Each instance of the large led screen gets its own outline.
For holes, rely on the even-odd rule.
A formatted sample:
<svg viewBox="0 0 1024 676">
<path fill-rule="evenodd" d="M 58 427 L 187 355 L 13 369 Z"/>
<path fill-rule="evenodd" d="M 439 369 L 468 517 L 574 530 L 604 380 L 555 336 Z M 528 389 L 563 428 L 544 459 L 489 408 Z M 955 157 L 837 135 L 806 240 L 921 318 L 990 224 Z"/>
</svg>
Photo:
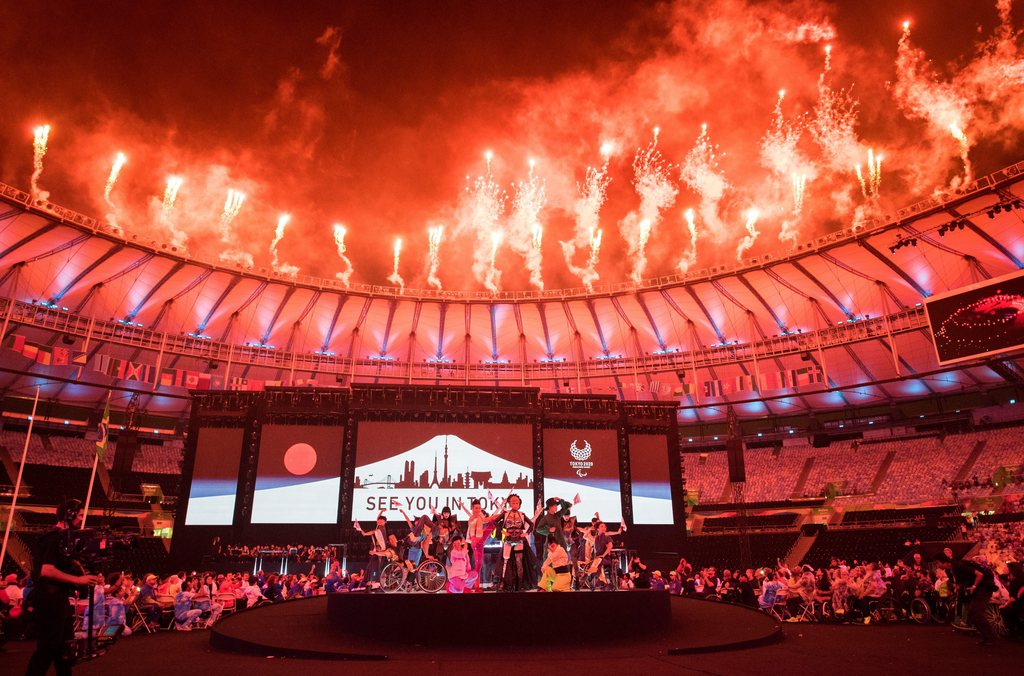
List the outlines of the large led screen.
<svg viewBox="0 0 1024 676">
<path fill-rule="evenodd" d="M 582 521 L 589 521 L 595 512 L 599 513 L 602 520 L 615 523 L 622 519 L 620 480 L 618 466 L 617 432 L 610 429 L 564 429 L 552 428 L 544 430 L 543 438 L 544 450 L 544 493 L 546 497 L 558 497 L 573 503 L 578 495 L 581 501 L 573 508 L 573 513 Z"/>
<path fill-rule="evenodd" d="M 414 517 L 448 506 L 463 519 L 462 505 L 468 509 L 473 498 L 480 498 L 490 511 L 512 492 L 520 495 L 525 509 L 532 513 L 533 497 L 532 426 L 523 424 L 360 422 L 358 427 L 352 515 L 355 520 L 372 520 L 384 508 L 390 520 L 400 519 L 399 508 Z"/>
<path fill-rule="evenodd" d="M 244 431 L 240 428 L 225 428 L 203 427 L 198 431 L 195 456 L 187 506 L 185 525 L 232 525 L 235 503 Z"/>
<path fill-rule="evenodd" d="M 338 426 L 286 425 L 266 424 L 261 428 L 259 455 L 251 519 L 251 523 L 304 524 L 337 523 L 341 477 L 341 461 L 344 427 Z"/>
<path fill-rule="evenodd" d="M 633 513 L 633 522 L 637 524 L 673 524 L 673 513 L 669 476 L 668 441 L 666 435 L 630 434 L 629 439 L 631 488 Z"/>
<path fill-rule="evenodd" d="M 925 306 L 939 362 L 943 364 L 956 362 L 1019 348 L 1024 346 L 1024 273 L 1014 273 L 1007 276 L 929 298 Z"/>
</svg>

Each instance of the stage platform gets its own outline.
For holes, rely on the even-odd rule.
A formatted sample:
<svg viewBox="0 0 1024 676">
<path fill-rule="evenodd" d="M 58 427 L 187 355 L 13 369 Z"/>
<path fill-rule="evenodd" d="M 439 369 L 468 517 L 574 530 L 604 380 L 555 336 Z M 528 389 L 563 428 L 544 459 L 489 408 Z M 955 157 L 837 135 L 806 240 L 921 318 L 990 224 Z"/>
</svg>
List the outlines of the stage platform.
<svg viewBox="0 0 1024 676">
<path fill-rule="evenodd" d="M 243 611 L 221 620 L 211 631 L 210 642 L 214 648 L 266 656 L 352 660 L 384 660 L 422 651 L 426 646 L 456 651 L 462 645 L 556 645 L 562 658 L 587 655 L 596 641 L 604 646 L 662 654 L 683 654 L 733 649 L 773 642 L 781 638 L 781 626 L 765 614 L 741 606 L 669 596 L 662 592 L 630 591 L 618 592 L 529 593 L 452 595 L 402 594 L 335 594 Z M 618 608 L 633 613 L 647 603 L 650 612 L 629 617 L 618 614 Z M 658 628 L 657 617 L 667 611 L 664 623 Z M 417 613 L 432 613 L 430 621 Z"/>
</svg>

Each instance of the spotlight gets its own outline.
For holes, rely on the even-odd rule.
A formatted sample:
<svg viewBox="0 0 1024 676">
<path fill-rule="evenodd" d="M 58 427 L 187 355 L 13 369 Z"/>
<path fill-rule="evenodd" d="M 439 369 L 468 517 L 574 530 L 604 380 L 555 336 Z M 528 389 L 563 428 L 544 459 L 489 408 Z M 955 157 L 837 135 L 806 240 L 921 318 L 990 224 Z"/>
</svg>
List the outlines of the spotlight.
<svg viewBox="0 0 1024 676">
<path fill-rule="evenodd" d="M 68 334 L 64 334 L 61 339 L 62 343 L 66 345 L 73 345 L 75 342 L 75 338 Z"/>
<path fill-rule="evenodd" d="M 987 211 L 987 213 L 988 219 L 994 219 L 995 217 L 995 212 L 992 210 Z"/>
</svg>

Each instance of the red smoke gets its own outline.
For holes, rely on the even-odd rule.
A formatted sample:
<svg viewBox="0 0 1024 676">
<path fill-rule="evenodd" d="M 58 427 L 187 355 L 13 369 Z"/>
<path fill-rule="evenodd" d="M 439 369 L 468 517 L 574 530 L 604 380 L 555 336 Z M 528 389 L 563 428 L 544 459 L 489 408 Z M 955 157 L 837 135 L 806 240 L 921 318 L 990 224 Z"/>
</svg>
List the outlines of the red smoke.
<svg viewBox="0 0 1024 676">
<path fill-rule="evenodd" d="M 927 24 L 944 11 L 925 2 L 910 38 L 914 68 L 896 69 L 902 14 L 876 24 L 827 3 L 694 2 L 640 4 L 594 16 L 586 4 L 568 3 L 574 23 L 537 13 L 490 19 L 479 7 L 443 17 L 450 33 L 417 43 L 416 17 L 394 17 L 384 9 L 360 9 L 337 15 L 312 10 L 288 27 L 261 14 L 205 18 L 199 6 L 182 5 L 161 18 L 166 35 L 159 55 L 148 54 L 140 36 L 60 13 L 14 16 L 16 9 L 1 10 L 4 26 L 21 26 L 15 37 L 0 44 L 0 55 L 11 67 L 0 122 L 0 180 L 25 188 L 31 171 L 31 125 L 53 124 L 41 183 L 56 202 L 100 218 L 110 211 L 102 192 L 116 151 L 129 157 L 112 195 L 124 231 L 168 241 L 170 234 L 158 211 L 167 174 L 184 177 L 173 215 L 191 254 L 216 261 L 222 248 L 218 222 L 229 188 L 248 196 L 232 227 L 258 267 L 270 267 L 270 246 L 280 212 L 293 215 L 279 247 L 279 258 L 309 274 L 332 278 L 344 268 L 334 245 L 333 223 L 344 223 L 353 282 L 384 283 L 391 271 L 393 237 L 404 238 L 400 272 L 408 287 L 427 287 L 429 226 L 445 224 L 437 276 L 445 289 L 482 290 L 469 264 L 480 239 L 466 219 L 466 181 L 485 173 L 483 150 L 493 149 L 492 176 L 507 192 L 529 177 L 528 158 L 545 184 L 543 282 L 547 289 L 581 284 L 566 268 L 559 242 L 573 239 L 577 186 L 588 166 L 601 166 L 601 142 L 614 142 L 607 202 L 599 217 L 603 235 L 599 282 L 626 280 L 632 267 L 619 224 L 642 204 L 632 185 L 634 150 L 649 143 L 655 125 L 665 162 L 679 166 L 697 142 L 704 122 L 726 187 L 712 205 L 673 171 L 678 197 L 661 214 L 648 243 L 646 277 L 673 272 L 691 245 L 683 211 L 695 209 L 699 256 L 692 269 L 735 259 L 749 208 L 759 209 L 758 237 L 748 255 L 793 246 L 778 236 L 785 226 L 800 241 L 922 197 L 964 174 L 956 140 L 928 113 L 927 85 L 963 100 L 976 177 L 1011 162 L 1024 124 L 1024 66 L 1008 0 L 973 11 L 986 24 L 976 45 L 963 39 L 939 60 L 928 64 Z M 852 104 L 843 121 L 853 124 L 841 153 L 826 152 L 814 136 L 826 42 L 834 46 L 826 87 Z M 774 124 L 779 88 L 787 91 L 780 108 L 795 161 L 808 175 L 802 213 L 794 217 L 792 180 L 785 157 L 765 161 L 764 139 Z M 849 160 L 870 148 L 884 156 L 879 201 L 864 200 Z M 505 244 L 496 257 L 503 290 L 532 288 L 524 257 Z M 559 55 L 502 52 L 519 30 L 524 41 L 547 39 Z M 54 54 L 38 51 L 48 29 Z M 368 43 L 375 25 L 382 41 Z"/>
</svg>

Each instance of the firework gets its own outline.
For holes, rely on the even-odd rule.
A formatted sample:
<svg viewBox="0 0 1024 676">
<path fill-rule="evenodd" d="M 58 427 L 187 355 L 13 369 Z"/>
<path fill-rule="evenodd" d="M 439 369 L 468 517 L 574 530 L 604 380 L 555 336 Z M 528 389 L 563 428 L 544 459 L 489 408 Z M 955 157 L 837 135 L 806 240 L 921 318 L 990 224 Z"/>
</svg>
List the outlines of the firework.
<svg viewBox="0 0 1024 676">
<path fill-rule="evenodd" d="M 804 205 L 804 199 L 807 181 L 807 174 L 798 175 L 793 173 L 792 177 L 793 199 L 793 210 L 794 214 L 798 214 L 802 212 Z"/>
<path fill-rule="evenodd" d="M 229 188 L 227 195 L 226 200 L 218 221 L 218 227 L 222 243 L 229 244 L 234 241 L 234 234 L 231 228 L 232 223 L 239 213 L 245 201 L 246 197 L 244 193 Z"/>
<path fill-rule="evenodd" d="M 689 150 L 680 167 L 680 180 L 701 198 L 697 210 L 700 215 L 703 230 L 710 233 L 715 241 L 721 241 L 726 237 L 727 229 L 719 215 L 719 206 L 730 186 L 723 171 L 719 167 L 718 146 L 711 142 L 707 125 L 703 124 L 693 147 Z"/>
<path fill-rule="evenodd" d="M 760 215 L 759 211 L 755 208 L 751 208 L 746 213 L 746 218 L 745 227 L 747 234 L 740 243 L 737 249 L 737 260 L 742 260 L 743 254 L 751 248 L 759 235 L 760 234 L 756 228 L 756 223 Z"/>
<path fill-rule="evenodd" d="M 969 155 L 971 144 L 965 132 L 973 111 L 967 96 L 953 83 L 939 80 L 924 52 L 910 44 L 910 22 L 904 22 L 902 34 L 898 44 L 896 65 L 897 77 L 892 86 L 896 102 L 908 116 L 925 121 L 933 132 L 942 136 L 952 137 L 957 143 L 965 181 L 971 180 L 972 171 Z"/>
<path fill-rule="evenodd" d="M 821 149 L 824 162 L 833 171 L 847 171 L 849 166 L 855 163 L 861 152 L 861 146 L 858 141 L 856 131 L 858 115 L 858 102 L 847 89 L 834 90 L 830 84 L 831 58 L 832 48 L 829 44 L 825 49 L 825 59 L 823 69 L 819 77 L 817 89 L 818 98 L 808 127 L 812 138 Z"/>
<path fill-rule="evenodd" d="M 638 284 L 643 278 L 647 266 L 646 245 L 654 229 L 660 221 L 662 212 L 674 203 L 678 190 L 670 179 L 671 165 L 665 162 L 658 147 L 660 128 L 655 127 L 652 142 L 645 148 L 637 150 L 633 163 L 634 175 L 633 186 L 640 199 L 639 211 L 629 213 L 620 223 L 620 230 L 627 243 L 627 251 L 632 267 L 629 277 Z"/>
<path fill-rule="evenodd" d="M 181 176 L 167 176 L 165 189 L 162 202 L 162 216 L 167 220 L 176 203 L 179 191 L 183 184 L 184 180 Z"/>
<path fill-rule="evenodd" d="M 107 205 L 110 210 L 107 214 L 107 220 L 113 231 L 118 234 L 122 234 L 122 230 L 118 223 L 117 208 L 112 201 L 111 197 L 113 188 L 120 175 L 122 169 L 126 163 L 127 159 L 124 153 L 118 152 L 115 157 L 109 174 L 104 187 L 104 199 Z"/>
<path fill-rule="evenodd" d="M 341 224 L 333 224 L 333 236 L 337 251 L 339 257 L 346 267 L 344 271 L 336 273 L 336 278 L 343 282 L 348 287 L 353 270 L 353 264 L 347 256 L 347 250 L 345 242 L 345 238 L 347 231 L 345 227 Z"/>
<path fill-rule="evenodd" d="M 440 290 L 442 286 L 441 282 L 437 275 L 439 267 L 439 249 L 443 237 L 444 229 L 444 225 L 438 225 L 428 229 L 428 242 L 429 248 L 428 257 L 429 261 L 428 284 Z"/>
<path fill-rule="evenodd" d="M 610 141 L 604 141 L 600 147 L 600 153 L 604 161 L 600 167 L 588 167 L 583 183 L 577 183 L 578 195 L 573 208 L 575 215 L 574 237 L 566 241 L 559 241 L 567 267 L 573 275 L 579 277 L 587 290 L 592 292 L 594 283 L 599 277 L 596 268 L 599 258 L 601 239 L 602 234 L 599 225 L 600 211 L 606 199 L 606 191 L 611 179 L 608 175 L 608 162 L 615 148 Z M 589 245 L 588 261 L 586 267 L 578 267 L 573 263 L 577 249 Z"/>
<path fill-rule="evenodd" d="M 272 257 L 272 269 L 279 274 L 294 276 L 299 272 L 299 267 L 280 262 L 279 257 L 278 245 L 283 238 L 287 226 L 291 219 L 290 214 L 284 213 L 279 218 L 275 230 L 275 234 L 270 246 L 270 250 Z"/>
<path fill-rule="evenodd" d="M 879 197 L 881 180 L 881 168 L 882 156 L 874 153 L 873 149 L 868 149 L 867 154 L 867 176 L 862 172 L 862 168 L 859 164 L 855 166 L 855 172 L 859 182 L 862 194 L 867 199 L 874 200 Z"/>
<path fill-rule="evenodd" d="M 492 292 L 497 292 L 501 276 L 495 265 L 492 255 L 494 233 L 500 232 L 500 223 L 504 213 L 507 196 L 488 171 L 487 174 L 471 181 L 468 176 L 463 200 L 460 205 L 458 221 L 456 225 L 456 234 L 467 233 L 473 236 L 474 242 L 472 269 L 475 279 Z"/>
<path fill-rule="evenodd" d="M 112 164 L 111 169 L 105 184 L 104 193 L 104 199 L 109 206 L 113 207 L 111 200 L 111 193 L 127 160 L 126 155 L 122 152 L 118 152 Z"/>
<path fill-rule="evenodd" d="M 687 208 L 684 213 L 684 217 L 689 235 L 690 241 L 690 249 L 680 260 L 677 265 L 680 272 L 685 273 L 696 263 L 697 257 L 697 246 L 698 236 L 695 221 L 695 211 L 691 208 Z"/>
<path fill-rule="evenodd" d="M 530 160 L 528 179 L 515 184 L 515 190 L 507 235 L 509 246 L 517 253 L 523 256 L 527 269 L 530 274 L 530 284 L 543 290 L 541 236 L 543 229 L 539 220 L 540 213 L 546 205 L 546 194 L 544 181 L 538 178 L 534 172 L 535 161 Z"/>
<path fill-rule="evenodd" d="M 402 240 L 400 237 L 395 239 L 393 250 L 393 267 L 392 272 L 387 279 L 391 283 L 397 286 L 402 290 L 404 290 L 404 280 L 399 273 L 400 257 L 402 246 Z"/>
<path fill-rule="evenodd" d="M 161 220 L 167 227 L 170 233 L 170 242 L 172 246 L 186 248 L 187 234 L 178 228 L 173 212 L 179 193 L 184 181 L 183 177 L 171 175 L 167 177 L 165 189 L 161 205 Z"/>
<path fill-rule="evenodd" d="M 33 172 L 31 176 L 31 193 L 34 200 L 46 201 L 49 197 L 49 193 L 41 188 L 39 182 L 43 169 L 43 161 L 48 149 L 48 140 L 51 129 L 51 125 L 42 125 L 33 128 Z"/>
</svg>

